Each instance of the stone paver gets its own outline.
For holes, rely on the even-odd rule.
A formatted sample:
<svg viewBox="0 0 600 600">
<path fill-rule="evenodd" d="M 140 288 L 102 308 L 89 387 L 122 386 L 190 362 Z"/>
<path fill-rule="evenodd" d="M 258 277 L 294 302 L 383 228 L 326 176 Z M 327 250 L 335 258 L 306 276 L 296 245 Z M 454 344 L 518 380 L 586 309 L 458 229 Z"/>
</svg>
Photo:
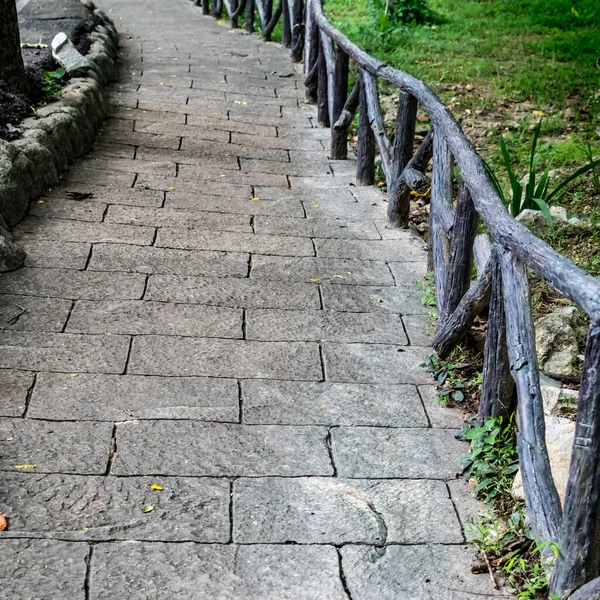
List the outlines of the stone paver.
<svg viewBox="0 0 600 600">
<path fill-rule="evenodd" d="M 453 437 L 465 415 L 438 404 L 432 379 L 419 365 L 429 353 L 434 328 L 415 283 L 426 276 L 427 258 L 423 241 L 410 231 L 387 228 L 385 196 L 379 188 L 356 186 L 353 148 L 348 161 L 329 161 L 330 132 L 317 126 L 316 107 L 305 103 L 301 67 L 290 62 L 288 51 L 204 17 L 190 0 L 95 0 L 122 30 L 118 78 L 105 89 L 108 116 L 92 149 L 64 173 L 61 184 L 42 193 L 14 234 L 28 254 L 25 268 L 0 276 L 0 513 L 7 514 L 8 528 L 0 534 L 0 590 L 10 600 L 107 600 L 207 600 L 465 600 L 495 593 L 486 574 L 470 575 L 473 550 L 464 546 L 464 530 L 480 509 L 464 481 L 455 479 L 466 445 Z"/>
</svg>

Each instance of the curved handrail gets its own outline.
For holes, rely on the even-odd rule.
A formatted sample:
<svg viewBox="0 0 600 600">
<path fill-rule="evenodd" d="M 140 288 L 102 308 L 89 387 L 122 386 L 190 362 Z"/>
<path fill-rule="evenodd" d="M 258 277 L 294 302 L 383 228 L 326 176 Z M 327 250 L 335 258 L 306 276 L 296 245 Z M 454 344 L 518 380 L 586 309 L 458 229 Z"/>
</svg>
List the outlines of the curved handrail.
<svg viewBox="0 0 600 600">
<path fill-rule="evenodd" d="M 406 73 L 387 65 L 381 61 L 372 57 L 352 42 L 330 23 L 325 17 L 319 0 L 308 0 L 319 28 L 335 41 L 342 50 L 357 62 L 360 67 L 381 79 L 410 93 L 423 105 L 437 131 L 441 132 L 461 170 L 462 177 L 472 196 L 476 209 L 495 241 L 512 252 L 533 271 L 559 292 L 582 308 L 594 322 L 600 323 L 600 282 L 557 252 L 509 214 L 489 179 L 484 162 L 463 133 L 457 121 L 433 91 L 422 81 Z"/>
</svg>

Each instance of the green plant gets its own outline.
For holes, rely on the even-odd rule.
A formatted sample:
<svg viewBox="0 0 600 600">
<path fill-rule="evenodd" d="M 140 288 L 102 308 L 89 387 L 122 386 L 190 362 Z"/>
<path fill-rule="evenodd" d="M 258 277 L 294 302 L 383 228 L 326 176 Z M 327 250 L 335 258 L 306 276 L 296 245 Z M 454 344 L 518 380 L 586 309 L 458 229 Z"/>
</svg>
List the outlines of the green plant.
<svg viewBox="0 0 600 600">
<path fill-rule="evenodd" d="M 550 228 L 554 228 L 549 207 L 551 200 L 563 194 L 569 184 L 582 175 L 600 165 L 600 159 L 590 161 L 588 165 L 578 169 L 565 179 L 551 191 L 549 191 L 551 160 L 537 182 L 537 175 L 540 159 L 537 153 L 543 118 L 540 119 L 535 127 L 529 158 L 529 169 L 526 175 L 526 184 L 521 183 L 512 167 L 512 161 L 505 142 L 504 136 L 500 135 L 500 146 L 504 163 L 510 183 L 511 191 L 510 198 L 505 195 L 503 188 L 493 170 L 487 164 L 487 169 L 493 184 L 503 202 L 508 208 L 512 216 L 516 217 L 523 211 L 527 209 L 540 210 L 544 216 Z"/>
<path fill-rule="evenodd" d="M 588 141 L 584 147 L 584 151 L 591 167 L 593 184 L 595 193 L 598 194 L 600 193 L 600 178 L 596 170 L 594 162 L 593 152 L 591 146 Z"/>
<path fill-rule="evenodd" d="M 384 33 L 390 30 L 393 30 L 404 24 L 420 24 L 433 22 L 434 18 L 434 14 L 428 7 L 425 0 L 370 0 L 370 11 L 376 22 L 380 33 Z"/>
<path fill-rule="evenodd" d="M 426 368 L 431 375 L 436 379 L 438 387 L 437 397 L 440 404 L 446 405 L 450 402 L 454 402 L 461 403 L 465 401 L 465 385 L 459 377 L 457 373 L 459 369 L 458 365 L 442 360 L 436 355 L 429 355 L 420 366 Z"/>
<path fill-rule="evenodd" d="M 424 280 L 419 280 L 415 282 L 416 287 L 420 290 L 422 295 L 421 300 L 423 306 L 428 307 L 435 307 L 437 304 L 436 292 L 435 287 L 431 279 L 432 279 L 433 274 L 428 274 Z"/>
<path fill-rule="evenodd" d="M 511 498 L 511 490 L 514 477 L 518 469 L 518 453 L 514 438 L 514 430 L 512 420 L 505 423 L 501 417 L 488 419 L 482 426 L 476 426 L 476 417 L 472 417 L 456 436 L 472 442 L 470 450 L 461 460 L 461 466 L 465 477 L 473 478 L 478 482 L 474 490 L 485 503 L 496 503 L 503 502 L 505 498 Z"/>
<path fill-rule="evenodd" d="M 42 88 L 44 95 L 48 98 L 57 98 L 61 97 L 63 88 L 65 84 L 64 79 L 66 72 L 65 68 L 60 68 L 53 71 L 48 71 L 44 72 L 44 82 Z"/>
</svg>

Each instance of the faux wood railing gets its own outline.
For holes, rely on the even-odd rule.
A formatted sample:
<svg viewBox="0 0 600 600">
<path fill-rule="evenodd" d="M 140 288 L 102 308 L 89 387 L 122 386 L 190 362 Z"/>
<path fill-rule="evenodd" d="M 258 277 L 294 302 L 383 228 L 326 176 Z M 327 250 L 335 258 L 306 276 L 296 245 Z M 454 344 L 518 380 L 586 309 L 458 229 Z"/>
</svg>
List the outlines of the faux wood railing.
<svg viewBox="0 0 600 600">
<path fill-rule="evenodd" d="M 489 179 L 484 163 L 464 134 L 454 117 L 425 83 L 368 55 L 344 36 L 325 17 L 319 0 L 281 0 L 274 11 L 272 0 L 214 0 L 211 13 L 219 19 L 223 12 L 223 1 L 234 28 L 244 11 L 247 31 L 253 32 L 255 9 L 260 17 L 262 37 L 268 40 L 281 18 L 284 46 L 292 47 L 292 60 L 304 59 L 306 101 L 317 103 L 319 124 L 331 128 L 330 158 L 340 160 L 348 157 L 348 131 L 357 110 L 359 114 L 357 158 L 357 184 L 373 185 L 377 150 L 387 183 L 389 223 L 400 228 L 408 226 L 411 191 L 429 183 L 425 174 L 432 160 L 429 243 L 440 317 L 439 329 L 433 344 L 440 357 L 446 357 L 466 335 L 477 315 L 489 305 L 488 328 L 484 354 L 484 371 L 479 420 L 517 412 L 519 456 L 528 513 L 536 540 L 558 544 L 559 554 L 552 573 L 551 592 L 561 598 L 593 599 L 598 597 L 600 558 L 599 494 L 600 490 L 600 282 L 570 262 L 510 216 Z M 545 424 L 529 292 L 528 269 L 586 312 L 590 322 L 578 408 L 576 429 L 564 510 L 553 482 L 545 439 Z M 378 90 L 379 79 L 400 90 L 394 135 L 390 141 L 383 123 Z M 414 152 L 417 109 L 419 104 L 431 121 L 431 130 Z M 348 91 L 350 60 L 358 71 L 354 89 Z M 209 0 L 195 0 L 205 14 L 210 14 Z M 490 234 L 475 236 L 480 218 Z M 476 265 L 478 279 L 471 281 L 472 264 Z M 454 194 L 454 166 L 460 172 Z"/>
</svg>

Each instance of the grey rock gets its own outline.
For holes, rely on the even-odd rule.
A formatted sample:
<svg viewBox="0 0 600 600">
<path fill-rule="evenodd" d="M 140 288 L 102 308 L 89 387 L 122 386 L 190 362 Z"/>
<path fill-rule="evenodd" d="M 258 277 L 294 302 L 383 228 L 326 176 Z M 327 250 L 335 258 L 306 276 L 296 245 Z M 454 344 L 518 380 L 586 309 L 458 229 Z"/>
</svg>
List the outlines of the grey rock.
<svg viewBox="0 0 600 600">
<path fill-rule="evenodd" d="M 233 506 L 234 521 L 233 534 L 234 542 L 253 543 L 270 543 L 331 544 L 362 543 L 382 546 L 387 543 L 462 543 L 463 539 L 458 519 L 449 517 L 453 509 L 445 483 L 437 481 L 384 481 L 312 477 L 295 478 L 239 479 L 234 483 Z"/>
<path fill-rule="evenodd" d="M 97 375 L 50 373 L 39 373 L 37 378 L 28 413 L 30 417 L 40 419 L 69 420 L 122 421 L 133 419 L 184 419 L 237 422 L 239 418 L 238 386 L 235 380 L 222 378 L 199 378 L 195 377 L 173 378 L 126 375 Z M 21 376 L 13 385 L 24 398 L 29 380 L 27 376 Z M 4 386 L 5 377 L 14 378 L 13 372 L 0 371 L 0 379 Z M 10 394 L 10 387 L 5 394 Z"/>
<path fill-rule="evenodd" d="M 71 74 L 76 74 L 86 70 L 90 67 L 90 63 L 87 58 L 80 54 L 63 31 L 55 36 L 52 42 L 52 56 Z"/>
<path fill-rule="evenodd" d="M 453 479 L 460 467 L 460 456 L 467 451 L 467 445 L 454 439 L 454 432 L 450 430 L 416 429 L 391 429 L 364 427 L 341 427 L 332 430 L 333 453 L 339 476 L 357 478 L 369 477 L 386 478 L 414 478 Z"/>
<path fill-rule="evenodd" d="M 111 443 L 113 424 L 105 423 L 36 421 L 27 419 L 11 419 L 5 418 L 0 421 L 0 471 L 47 473 L 104 474 L 107 467 Z"/>
<path fill-rule="evenodd" d="M 67 597 L 73 600 L 85 600 L 85 583 L 89 550 L 88 544 L 72 544 L 60 541 L 40 540 L 14 540 L 4 539 L 2 543 L 2 554 L 5 567 L 0 573 L 0 585 L 5 596 L 14 600 L 41 600 Z"/>
<path fill-rule="evenodd" d="M 536 324 L 536 345 L 540 367 L 545 371 L 567 375 L 572 374 L 580 356 L 583 352 L 587 332 L 582 311 L 575 307 L 559 307 L 541 319 Z"/>
<path fill-rule="evenodd" d="M 246 423 L 274 424 L 355 425 L 369 425 L 387 427 L 426 427 L 428 422 L 416 390 L 413 386 L 403 386 L 345 384 L 257 380 L 247 380 L 242 383 L 243 407 L 243 418 Z"/>
<path fill-rule="evenodd" d="M 6 237 L 0 233 L 0 272 L 12 271 L 21 267 L 25 263 L 26 254 L 24 250 L 15 244 Z"/>
<path fill-rule="evenodd" d="M 550 206 L 550 212 L 553 226 L 556 232 L 561 233 L 580 233 L 593 228 L 589 220 L 583 219 L 575 216 L 571 217 L 568 216 L 566 208 L 558 206 Z M 537 210 L 525 209 L 515 218 L 536 233 L 544 233 L 550 230 L 548 223 L 541 211 Z"/>
<path fill-rule="evenodd" d="M 190 421 L 138 421 L 117 425 L 117 441 L 118 453 L 114 460 L 111 472 L 117 475 L 157 474 L 191 476 L 271 476 L 332 475 L 333 471 L 325 442 L 326 428 L 310 426 L 300 427 L 258 426 Z"/>
<path fill-rule="evenodd" d="M 345 600 L 347 596 L 340 581 L 338 557 L 335 548 L 324 546 L 290 546 L 272 545 L 256 546 L 147 543 L 100 544 L 95 550 L 90 600 L 100 600 L 111 596 L 133 600 L 144 600 L 148 597 L 183 600 L 211 598 L 222 600 L 234 600 L 241 597 L 251 600 Z"/>
<path fill-rule="evenodd" d="M 238 340 L 212 339 L 147 335 L 134 338 L 129 365 L 129 372 L 136 374 L 176 376 L 206 376 L 248 378 L 263 378 L 319 381 L 322 377 L 322 371 L 317 343 L 276 342 L 262 342 Z"/>
<path fill-rule="evenodd" d="M 3 533 L 3 538 L 14 537 L 54 538 L 77 541 L 94 540 L 145 540 L 211 542 L 228 542 L 230 533 L 229 513 L 230 487 L 228 480 L 210 479 L 143 477 L 124 478 L 55 474 L 46 475 L 30 473 L 4 473 L 0 500 L 10 522 L 10 529 Z M 144 514 L 142 508 L 152 506 L 153 510 Z M 152 485 L 160 486 L 162 490 L 153 489 Z"/>
<path fill-rule="evenodd" d="M 341 549 L 342 567 L 350 594 L 353 600 L 452 600 L 462 600 L 479 596 L 502 597 L 504 592 L 492 588 L 488 574 L 471 575 L 470 566 L 477 556 L 474 547 L 454 545 L 425 545 L 423 546 L 392 546 L 385 549 L 381 549 L 364 546 L 346 546 Z"/>
</svg>

